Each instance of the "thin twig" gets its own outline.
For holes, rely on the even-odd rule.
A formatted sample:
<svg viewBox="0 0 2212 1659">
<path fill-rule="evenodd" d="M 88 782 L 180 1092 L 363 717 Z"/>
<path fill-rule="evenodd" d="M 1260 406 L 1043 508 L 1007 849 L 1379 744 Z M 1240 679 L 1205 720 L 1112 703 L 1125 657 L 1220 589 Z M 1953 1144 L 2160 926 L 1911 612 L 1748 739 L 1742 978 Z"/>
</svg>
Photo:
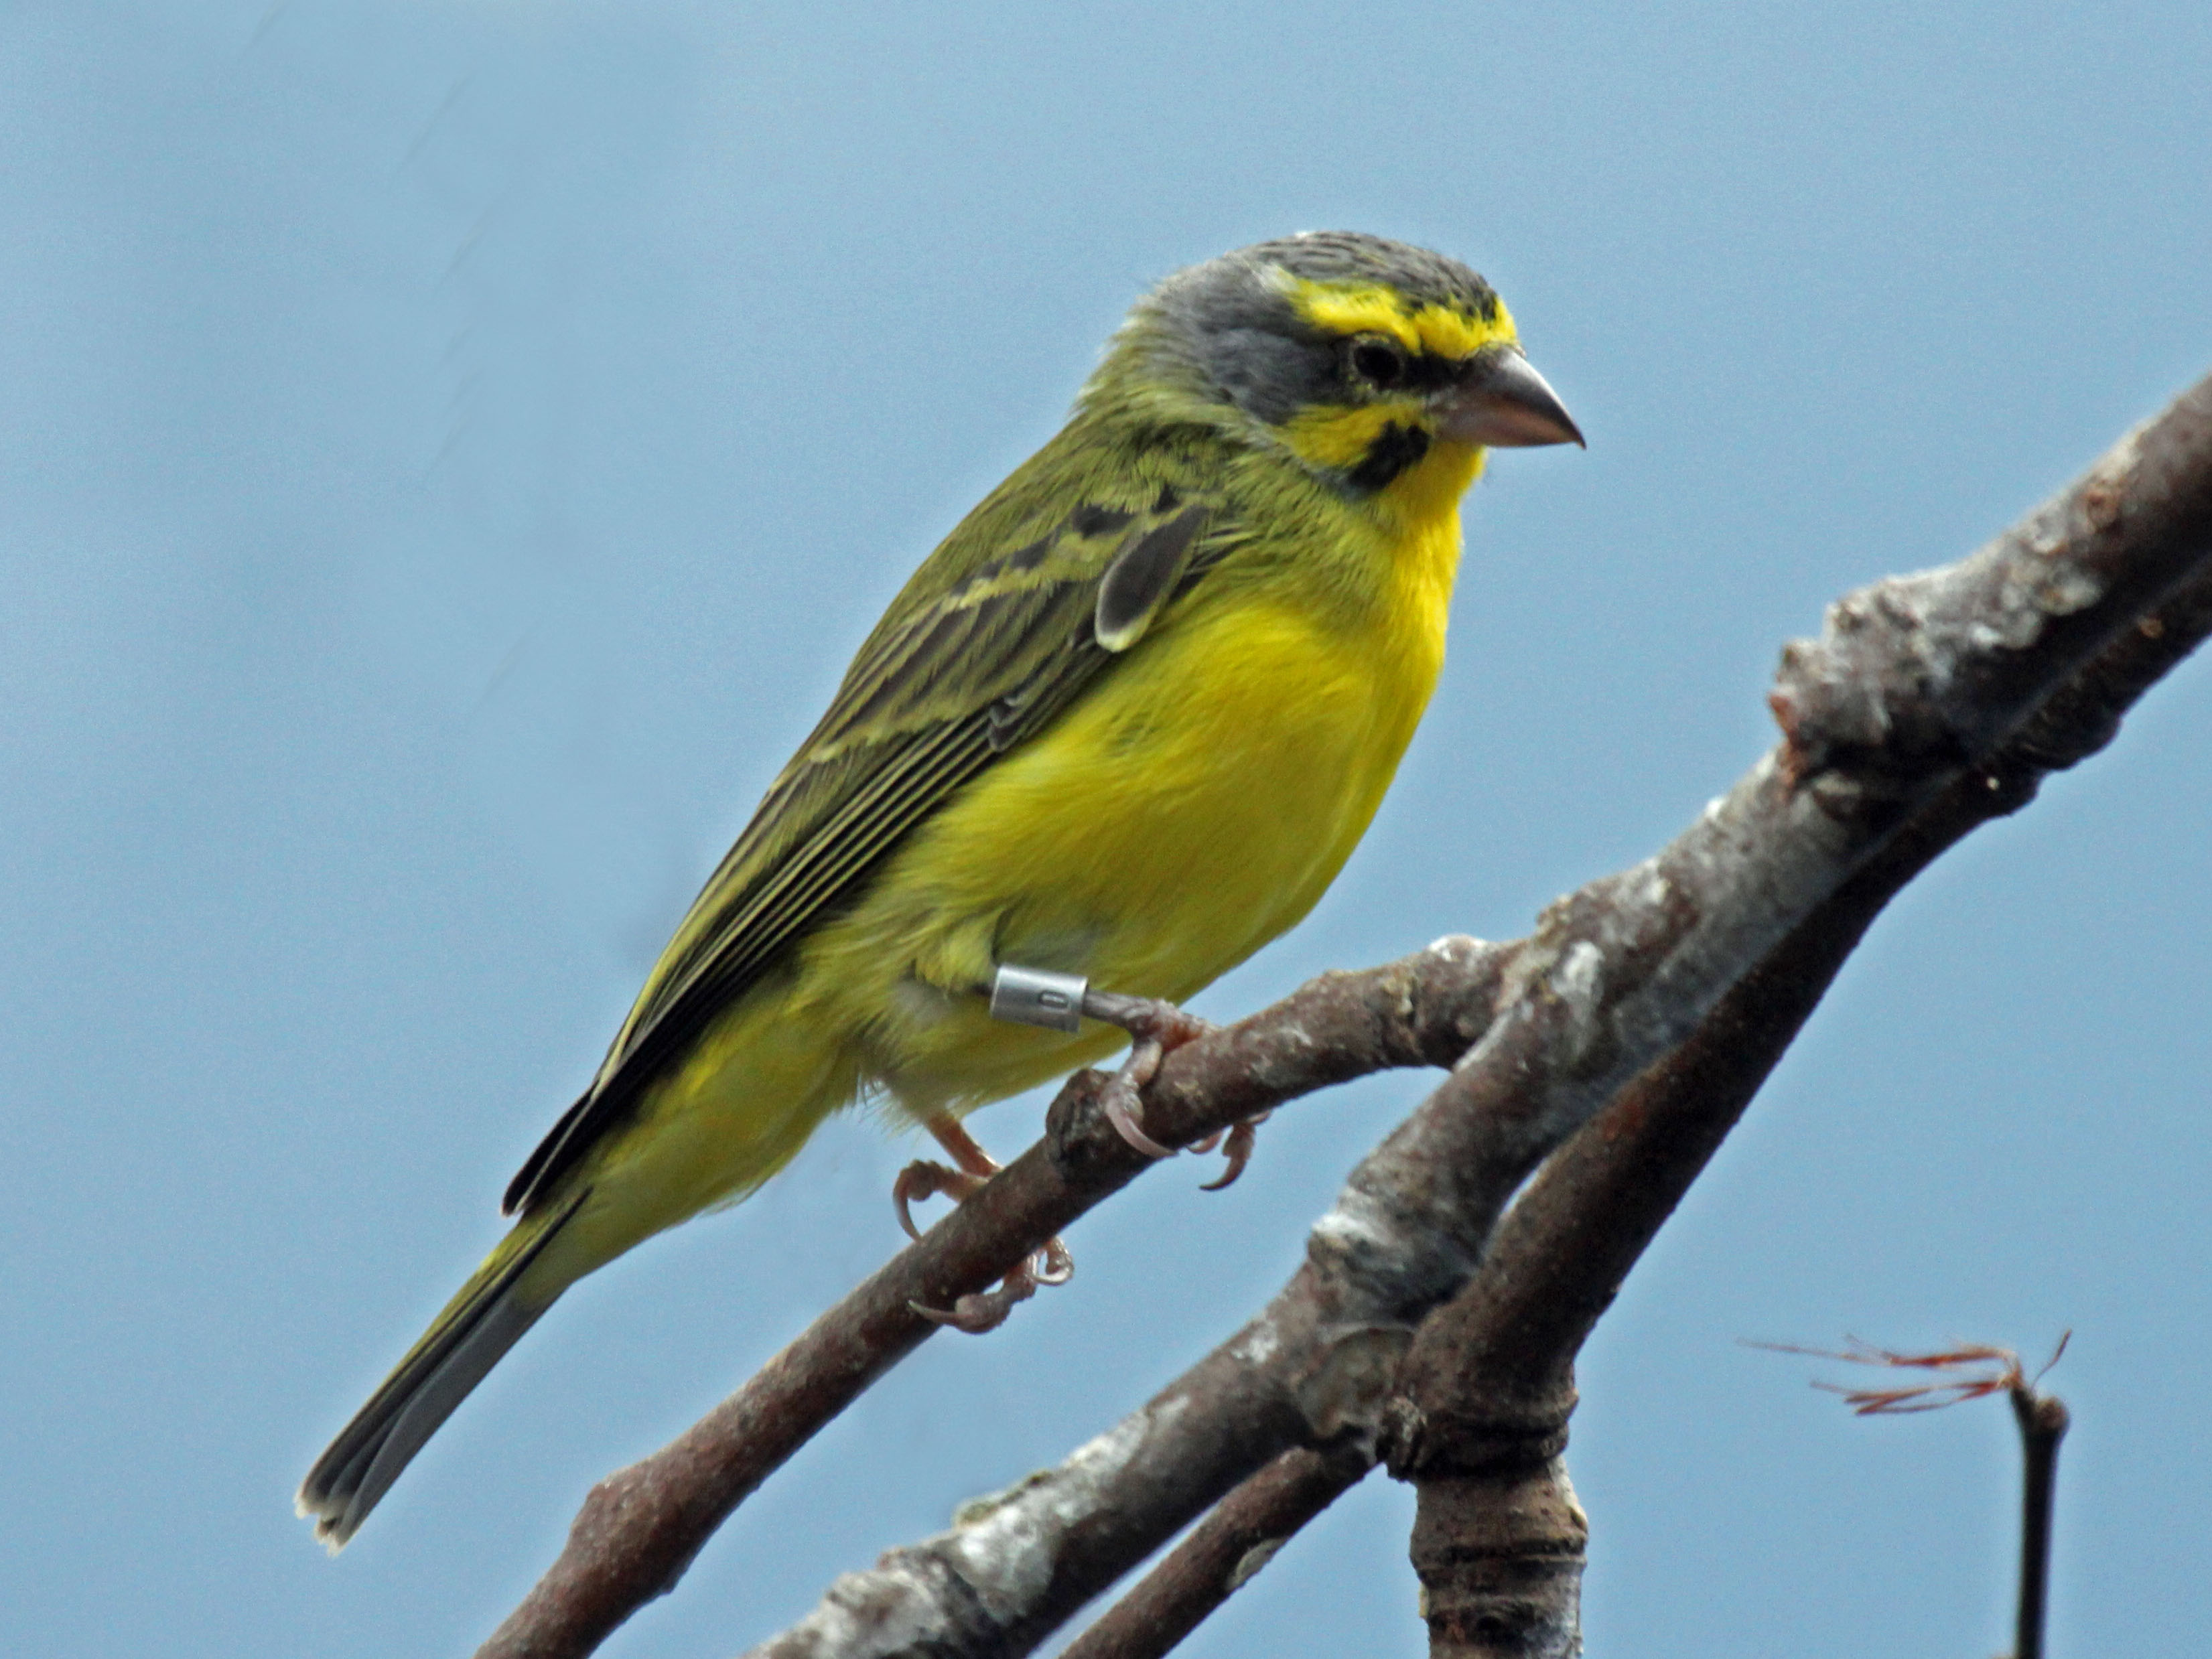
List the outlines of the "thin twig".
<svg viewBox="0 0 2212 1659">
<path fill-rule="evenodd" d="M 2014 1659 L 2042 1659 L 2057 1450 L 2071 1419 L 2063 1401 L 2039 1392 L 2035 1385 L 2058 1361 L 2071 1339 L 2069 1332 L 2033 1378 L 2028 1377 L 2015 1350 L 1986 1344 L 1955 1343 L 1946 1349 L 1915 1353 L 1895 1352 L 1850 1337 L 1840 1351 L 1765 1342 L 1747 1346 L 1866 1366 L 1923 1373 L 1928 1380 L 1885 1388 L 1856 1389 L 1815 1379 L 1813 1387 L 1839 1395 L 1858 1416 L 1901 1415 L 1934 1411 L 1999 1394 L 2007 1395 L 2021 1438 L 2023 1455 L 2023 1520 Z"/>
<path fill-rule="evenodd" d="M 2023 1450 L 2023 1520 L 2014 1659 L 2042 1659 L 2051 1555 L 2056 1471 L 2059 1444 L 2071 1421 L 2068 1409 L 2057 1397 L 2039 1393 L 2030 1384 L 2021 1381 L 2008 1392 Z"/>
<path fill-rule="evenodd" d="M 2001 1393 L 2020 1394 L 2029 1387 L 2015 1351 L 1990 1345 L 1959 1343 L 1945 1349 L 1910 1354 L 1881 1348 L 1855 1337 L 1847 1337 L 1844 1349 L 1829 1350 L 1790 1344 L 1753 1342 L 1745 1345 L 1771 1352 L 1796 1354 L 1867 1366 L 1927 1372 L 1930 1380 L 1881 1389 L 1856 1388 L 1816 1380 L 1814 1388 L 1838 1395 L 1856 1415 L 1900 1415 L 1933 1411 Z"/>
<path fill-rule="evenodd" d="M 1233 1490 L 1131 1590 L 1062 1650 L 1059 1659 L 1158 1659 L 1176 1646 L 1202 1620 L 1255 1576 L 1288 1539 L 1367 1474 L 1375 1467 L 1372 1453 L 1353 1442 L 1323 1451 L 1301 1448 L 1285 1452 Z"/>
</svg>

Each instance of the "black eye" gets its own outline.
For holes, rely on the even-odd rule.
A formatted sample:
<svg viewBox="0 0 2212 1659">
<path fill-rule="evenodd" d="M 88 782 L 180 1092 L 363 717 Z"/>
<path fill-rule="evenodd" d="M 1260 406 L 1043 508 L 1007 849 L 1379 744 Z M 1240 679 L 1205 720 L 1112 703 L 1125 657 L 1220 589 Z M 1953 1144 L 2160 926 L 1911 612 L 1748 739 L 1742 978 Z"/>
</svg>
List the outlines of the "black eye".
<svg viewBox="0 0 2212 1659">
<path fill-rule="evenodd" d="M 1388 340 L 1370 337 L 1355 342 L 1351 353 L 1351 363 L 1355 374 L 1377 389 L 1387 389 L 1401 381 L 1407 369 L 1406 359 L 1401 349 Z"/>
</svg>

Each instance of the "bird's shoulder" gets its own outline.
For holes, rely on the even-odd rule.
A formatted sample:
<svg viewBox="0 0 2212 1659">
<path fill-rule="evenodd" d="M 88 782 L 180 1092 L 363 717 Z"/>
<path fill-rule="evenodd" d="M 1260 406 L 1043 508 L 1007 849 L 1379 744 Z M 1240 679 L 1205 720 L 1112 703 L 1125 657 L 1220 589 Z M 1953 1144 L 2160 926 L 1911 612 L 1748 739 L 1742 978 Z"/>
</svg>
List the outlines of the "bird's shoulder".
<svg viewBox="0 0 2212 1659">
<path fill-rule="evenodd" d="M 1126 433 L 1077 421 L 975 506 L 912 574 L 860 645 L 823 716 L 778 779 L 778 787 L 848 752 L 950 720 L 966 719 L 1034 688 L 1066 658 L 1101 641 L 1109 653 L 1134 642 L 1126 625 L 1240 540 L 1231 467 L 1206 435 Z"/>
</svg>

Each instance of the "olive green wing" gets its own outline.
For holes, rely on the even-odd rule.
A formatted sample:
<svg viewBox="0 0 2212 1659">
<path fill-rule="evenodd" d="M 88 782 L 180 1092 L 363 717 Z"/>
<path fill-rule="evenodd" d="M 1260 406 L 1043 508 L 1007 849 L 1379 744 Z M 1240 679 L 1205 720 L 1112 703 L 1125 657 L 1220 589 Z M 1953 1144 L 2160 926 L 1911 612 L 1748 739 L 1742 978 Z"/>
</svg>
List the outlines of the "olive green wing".
<svg viewBox="0 0 2212 1659">
<path fill-rule="evenodd" d="M 589 1089 L 560 1121 L 509 1185 L 503 1207 L 511 1212 L 532 1204 L 628 1113 L 646 1085 L 690 1048 L 708 1026 L 824 913 L 842 902 L 894 846 L 995 760 L 1048 725 L 1142 636 L 1154 618 L 1237 541 L 1212 501 L 1167 486 L 1138 507 L 1089 501 L 1014 546 L 981 560 L 958 544 L 970 521 L 919 573 L 861 648 L 823 718 L 782 773 L 680 926 Z"/>
</svg>

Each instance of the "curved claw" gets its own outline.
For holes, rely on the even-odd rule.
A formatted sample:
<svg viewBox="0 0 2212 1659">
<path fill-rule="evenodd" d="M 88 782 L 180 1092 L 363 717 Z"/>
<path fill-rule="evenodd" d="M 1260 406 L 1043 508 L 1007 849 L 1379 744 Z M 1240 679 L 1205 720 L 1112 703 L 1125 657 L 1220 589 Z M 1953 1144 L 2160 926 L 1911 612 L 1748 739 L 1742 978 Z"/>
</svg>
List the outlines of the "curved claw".
<svg viewBox="0 0 2212 1659">
<path fill-rule="evenodd" d="M 1164 1053 L 1158 1041 L 1146 1036 L 1133 1043 L 1129 1057 L 1108 1082 L 1101 1097 L 1101 1105 L 1109 1122 L 1127 1145 L 1143 1155 L 1156 1159 L 1174 1156 L 1175 1149 L 1158 1143 L 1146 1133 L 1139 1115 L 1141 1110 L 1140 1089 L 1155 1073 Z"/>
<path fill-rule="evenodd" d="M 961 1296 L 951 1310 L 938 1310 L 911 1299 L 908 1304 L 915 1314 L 936 1324 L 974 1334 L 988 1333 L 1005 1322 L 1015 1304 L 1033 1296 L 1041 1282 L 1064 1282 L 1060 1280 L 1041 1280 L 1026 1263 L 993 1290 Z"/>
<path fill-rule="evenodd" d="M 918 1241 L 921 1236 L 909 1212 L 912 1200 L 945 1194 L 963 1201 L 981 1186 L 982 1179 L 927 1160 L 918 1160 L 908 1165 L 895 1180 L 892 1193 L 895 1209 L 901 1225 L 910 1239 Z"/>
<path fill-rule="evenodd" d="M 1074 1269 L 1072 1254 L 1061 1240 L 1054 1236 L 1032 1257 L 1029 1271 L 1038 1285 L 1054 1286 L 1066 1283 L 1072 1279 Z"/>
<path fill-rule="evenodd" d="M 1162 1145 L 1147 1135 L 1130 1106 L 1119 1093 L 1110 1091 L 1104 1097 L 1103 1109 L 1109 1121 L 1126 1143 L 1143 1155 L 1157 1160 L 1174 1156 L 1175 1149 Z"/>
<path fill-rule="evenodd" d="M 1202 1183 L 1200 1190 L 1218 1191 L 1233 1184 L 1241 1176 L 1249 1161 L 1256 1143 L 1256 1129 L 1271 1114 L 1263 1111 L 1237 1122 L 1229 1131 L 1224 1152 L 1227 1165 L 1221 1176 L 1212 1182 Z M 1197 1150 L 1210 1150 L 1214 1141 L 1219 1139 L 1218 1135 L 1211 1138 Z"/>
</svg>

